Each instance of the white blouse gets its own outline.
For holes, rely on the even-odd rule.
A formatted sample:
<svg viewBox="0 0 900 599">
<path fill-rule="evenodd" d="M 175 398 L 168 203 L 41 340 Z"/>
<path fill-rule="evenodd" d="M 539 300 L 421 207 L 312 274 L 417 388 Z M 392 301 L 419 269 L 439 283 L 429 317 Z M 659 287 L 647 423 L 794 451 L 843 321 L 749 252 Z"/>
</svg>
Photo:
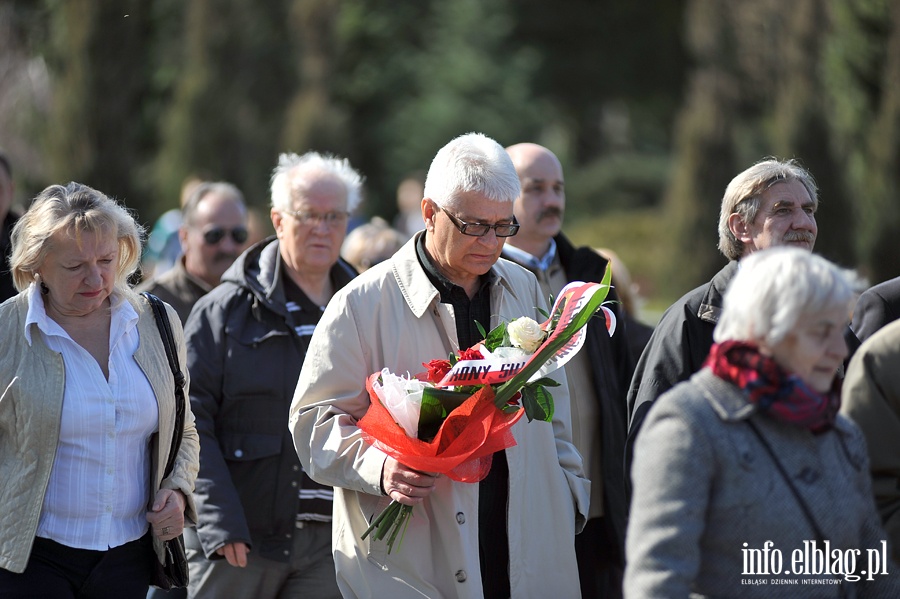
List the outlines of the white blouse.
<svg viewBox="0 0 900 599">
<path fill-rule="evenodd" d="M 60 325 L 47 316 L 40 288 L 32 283 L 24 334 L 31 344 L 31 324 L 35 325 L 48 346 L 62 355 L 66 376 L 59 442 L 36 534 L 71 547 L 103 551 L 139 538 L 148 531 L 146 514 L 150 497 L 150 437 L 158 428 L 158 404 L 148 379 L 133 357 L 139 344 L 138 315 L 128 301 L 114 293 L 111 297 L 108 381 L 94 358 L 71 338 Z"/>
</svg>

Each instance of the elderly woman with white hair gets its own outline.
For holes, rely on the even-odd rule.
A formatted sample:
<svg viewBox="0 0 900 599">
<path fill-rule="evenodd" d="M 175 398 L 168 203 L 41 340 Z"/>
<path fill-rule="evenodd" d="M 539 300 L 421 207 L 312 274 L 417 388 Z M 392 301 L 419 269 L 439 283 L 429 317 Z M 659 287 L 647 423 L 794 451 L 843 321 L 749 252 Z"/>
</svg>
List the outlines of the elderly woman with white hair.
<svg viewBox="0 0 900 599">
<path fill-rule="evenodd" d="M 746 257 L 725 295 L 723 313 L 714 334 L 715 341 L 703 369 L 662 396 L 650 411 L 636 443 L 633 476 L 634 492 L 627 541 L 626 596 L 635 598 L 704 596 L 755 597 L 898 597 L 900 592 L 872 498 L 865 443 L 858 429 L 838 413 L 840 398 L 838 371 L 847 352 L 843 336 L 854 297 L 854 276 L 810 252 L 792 248 L 772 248 Z"/>
</svg>

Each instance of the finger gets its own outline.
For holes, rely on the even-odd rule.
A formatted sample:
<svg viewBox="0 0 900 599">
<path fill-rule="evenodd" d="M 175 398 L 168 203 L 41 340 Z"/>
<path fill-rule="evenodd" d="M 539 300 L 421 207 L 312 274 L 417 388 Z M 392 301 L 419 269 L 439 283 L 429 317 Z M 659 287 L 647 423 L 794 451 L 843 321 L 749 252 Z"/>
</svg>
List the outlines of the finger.
<svg viewBox="0 0 900 599">
<path fill-rule="evenodd" d="M 239 567 L 237 559 L 235 553 L 233 544 L 225 545 L 224 551 L 224 555 L 227 562 L 233 567 Z"/>
<path fill-rule="evenodd" d="M 439 477 L 441 475 L 439 473 L 429 472 L 419 470 L 411 468 L 408 468 L 409 473 L 410 472 L 424 477 L 435 478 Z"/>
<path fill-rule="evenodd" d="M 401 483 L 394 483 L 388 493 L 391 498 L 410 505 L 423 501 L 425 497 L 429 496 L 434 491 L 434 486 L 426 487 L 421 487 L 413 486 Z M 401 498 L 409 500 L 407 501 L 402 501 Z"/>
<path fill-rule="evenodd" d="M 240 543 L 235 545 L 235 554 L 238 566 L 243 568 L 247 566 L 247 547 L 242 543 Z"/>
<path fill-rule="evenodd" d="M 419 504 L 424 501 L 424 497 L 411 497 L 400 492 L 396 490 L 392 490 L 387 494 L 391 499 L 397 502 L 405 505 L 414 506 Z"/>
<path fill-rule="evenodd" d="M 434 487 L 436 483 L 436 479 L 434 477 L 418 475 L 417 473 L 412 475 L 399 477 L 396 480 L 396 484 L 405 486 L 411 488 L 416 488 L 429 489 Z"/>
<path fill-rule="evenodd" d="M 151 509 L 157 512 L 162 510 L 166 508 L 169 504 L 172 498 L 172 490 L 168 489 L 160 489 L 156 494 L 154 503 Z"/>
</svg>

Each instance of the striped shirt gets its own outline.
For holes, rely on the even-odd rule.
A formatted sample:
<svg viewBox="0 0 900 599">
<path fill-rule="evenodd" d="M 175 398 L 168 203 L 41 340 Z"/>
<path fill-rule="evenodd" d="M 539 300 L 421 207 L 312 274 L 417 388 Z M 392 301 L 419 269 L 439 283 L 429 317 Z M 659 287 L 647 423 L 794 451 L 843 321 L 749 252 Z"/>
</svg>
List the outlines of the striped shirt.
<svg viewBox="0 0 900 599">
<path fill-rule="evenodd" d="M 71 338 L 59 324 L 47 316 L 39 286 L 32 285 L 24 334 L 31 344 L 33 325 L 49 347 L 62 355 L 66 376 L 58 446 L 38 525 L 37 535 L 71 547 L 102 551 L 138 539 L 148 531 L 148 524 L 145 517 L 150 493 L 150 437 L 158 428 L 158 405 L 149 381 L 133 358 L 139 343 L 137 326 L 138 316 L 131 304 L 115 293 L 111 298 L 111 319 L 109 344 L 108 381 L 94 358 Z"/>
<path fill-rule="evenodd" d="M 286 302 L 290 323 L 298 337 L 303 355 L 305 356 L 312 336 L 324 310 L 324 306 L 317 306 L 291 279 L 284 271 L 282 277 L 285 292 Z M 333 491 L 331 487 L 315 482 L 304 471 L 299 491 L 299 505 L 297 517 L 298 521 L 312 521 L 328 522 L 332 521 L 333 501 Z"/>
</svg>

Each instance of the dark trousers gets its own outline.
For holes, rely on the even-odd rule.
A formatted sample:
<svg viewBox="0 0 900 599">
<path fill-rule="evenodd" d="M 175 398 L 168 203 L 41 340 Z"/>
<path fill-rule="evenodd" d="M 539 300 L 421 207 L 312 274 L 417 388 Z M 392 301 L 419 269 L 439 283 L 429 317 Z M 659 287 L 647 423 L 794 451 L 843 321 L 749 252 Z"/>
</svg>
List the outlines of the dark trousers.
<svg viewBox="0 0 900 599">
<path fill-rule="evenodd" d="M 601 517 L 588 520 L 583 531 L 575 537 L 575 548 L 580 580 L 580 584 L 583 598 L 620 599 L 623 595 L 622 585 L 624 572 L 620 552 L 608 542 L 613 536 L 607 528 L 607 522 Z"/>
<path fill-rule="evenodd" d="M 105 551 L 96 551 L 72 548 L 48 539 L 36 537 L 25 572 L 18 574 L 0 568 L 0 599 L 142 599 L 146 596 L 150 581 L 153 553 L 149 533 L 142 538 Z"/>
</svg>

